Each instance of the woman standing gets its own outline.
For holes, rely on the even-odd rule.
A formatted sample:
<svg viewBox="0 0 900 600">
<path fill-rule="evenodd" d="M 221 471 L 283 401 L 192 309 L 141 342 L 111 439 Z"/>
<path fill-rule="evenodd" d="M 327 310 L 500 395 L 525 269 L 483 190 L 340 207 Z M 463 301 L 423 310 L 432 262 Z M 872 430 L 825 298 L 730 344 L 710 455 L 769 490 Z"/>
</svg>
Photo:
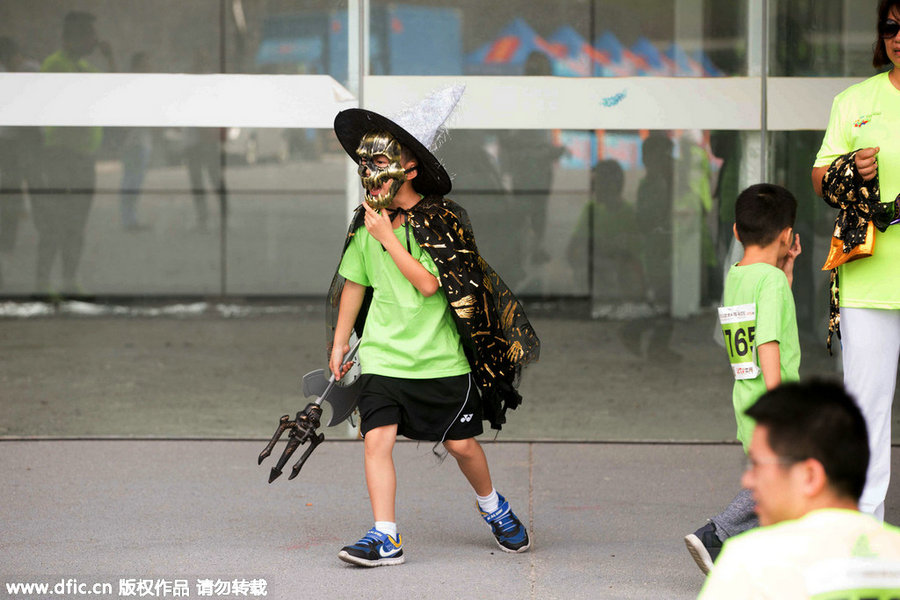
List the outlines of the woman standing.
<svg viewBox="0 0 900 600">
<path fill-rule="evenodd" d="M 869 431 L 871 455 L 865 490 L 860 501 L 860 509 L 883 520 L 885 499 L 890 477 L 891 408 L 895 389 L 898 360 L 900 356 L 900 278 L 896 267 L 900 262 L 900 227 L 876 233 L 875 251 L 871 257 L 846 263 L 838 268 L 839 296 L 839 318 L 832 321 L 838 325 L 841 338 L 845 386 L 858 402 L 866 420 Z M 900 0 L 881 0 L 878 9 L 878 38 L 874 46 L 873 66 L 877 69 L 892 65 L 889 69 L 843 91 L 834 100 L 829 123 L 812 172 L 812 181 L 816 193 L 829 199 L 829 184 L 837 169 L 829 173 L 829 167 L 844 160 L 854 172 L 853 185 L 870 185 L 875 177 L 880 187 L 880 198 L 888 204 L 876 212 L 890 213 L 888 219 L 897 217 L 895 199 L 900 191 Z"/>
</svg>

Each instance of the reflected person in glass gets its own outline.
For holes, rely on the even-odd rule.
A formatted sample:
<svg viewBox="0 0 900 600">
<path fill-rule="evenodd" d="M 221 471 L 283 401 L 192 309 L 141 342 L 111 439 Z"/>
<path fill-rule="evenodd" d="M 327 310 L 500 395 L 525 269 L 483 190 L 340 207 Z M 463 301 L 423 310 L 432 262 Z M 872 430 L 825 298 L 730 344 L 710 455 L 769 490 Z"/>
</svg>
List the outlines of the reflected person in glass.
<svg viewBox="0 0 900 600">
<path fill-rule="evenodd" d="M 34 223 L 39 236 L 36 272 L 36 286 L 38 294 L 58 295 L 50 283 L 51 268 L 59 255 L 62 268 L 62 293 L 80 295 L 84 293 L 76 277 L 84 247 L 84 236 L 96 184 L 95 164 L 103 141 L 103 129 L 99 127 L 53 127 L 44 129 L 44 171 L 43 192 L 34 196 L 32 200 Z M 99 70 L 86 58 L 98 50 L 104 58 L 109 71 L 116 71 L 116 65 L 109 44 L 99 39 L 95 28 L 95 16 L 89 12 L 72 11 L 64 17 L 62 49 L 46 58 L 41 67 L 41 72 L 93 73 Z"/>
<path fill-rule="evenodd" d="M 645 173 L 638 186 L 636 201 L 636 214 L 642 217 L 644 230 L 641 248 L 641 256 L 645 277 L 645 297 L 657 318 L 653 319 L 635 319 L 630 323 L 623 342 L 626 348 L 637 356 L 645 356 L 644 339 L 648 339 L 646 352 L 665 362 L 681 361 L 681 355 L 671 348 L 673 325 L 671 314 L 673 255 L 673 227 L 672 223 L 675 169 L 674 144 L 667 131 L 651 131 L 640 147 Z"/>
<path fill-rule="evenodd" d="M 34 191 L 39 185 L 41 174 L 40 168 L 41 130 L 36 127 L 0 127 L 0 253 L 12 253 L 16 244 L 20 223 L 27 213 L 25 203 L 27 191 Z M 11 72 L 23 72 L 38 71 L 40 67 L 39 63 L 27 58 L 21 53 L 18 43 L 10 37 L 4 36 L 0 38 L 0 71 Z"/>
<path fill-rule="evenodd" d="M 601 303 L 606 307 L 614 307 L 643 300 L 644 287 L 644 271 L 639 259 L 638 228 L 634 207 L 624 200 L 625 172 L 615 159 L 606 159 L 598 162 L 591 171 L 591 188 L 592 198 L 583 207 L 574 231 L 566 247 L 566 254 L 574 273 L 585 272 L 586 267 L 593 268 L 593 286 L 592 293 L 594 304 Z M 589 259 L 588 252 L 592 250 L 593 256 Z"/>
<path fill-rule="evenodd" d="M 545 247 L 545 237 L 548 209 L 555 164 L 566 152 L 565 148 L 554 144 L 551 131 L 536 129 L 522 129 L 501 132 L 498 136 L 500 165 L 510 179 L 514 200 L 518 205 L 518 210 L 513 211 L 508 217 L 520 220 L 520 224 L 515 229 L 523 232 L 522 241 L 530 243 L 530 247 L 523 247 L 522 257 L 529 258 L 534 266 L 549 262 L 550 256 Z M 524 71 L 525 76 L 552 76 L 552 67 L 548 55 L 534 50 L 527 58 Z"/>
<path fill-rule="evenodd" d="M 149 229 L 149 225 L 139 222 L 137 214 L 137 207 L 151 155 L 153 146 L 153 129 L 146 127 L 125 127 L 121 151 L 122 171 L 122 177 L 120 185 L 120 216 L 123 228 L 127 231 L 135 232 Z M 152 71 L 148 54 L 144 52 L 136 52 L 132 56 L 129 70 L 133 73 L 148 73 Z"/>
</svg>

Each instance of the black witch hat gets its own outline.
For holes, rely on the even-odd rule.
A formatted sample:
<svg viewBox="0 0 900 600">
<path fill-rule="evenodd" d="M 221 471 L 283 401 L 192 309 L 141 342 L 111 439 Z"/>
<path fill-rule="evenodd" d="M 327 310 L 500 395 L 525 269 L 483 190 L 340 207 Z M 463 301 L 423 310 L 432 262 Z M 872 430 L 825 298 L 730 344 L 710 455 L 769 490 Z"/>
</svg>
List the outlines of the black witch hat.
<svg viewBox="0 0 900 600">
<path fill-rule="evenodd" d="M 417 175 L 412 181 L 415 191 L 425 195 L 433 194 L 443 196 L 450 192 L 452 185 L 448 173 L 432 152 L 446 121 L 458 102 L 464 90 L 464 86 L 452 86 L 433 93 L 411 108 L 390 119 L 367 109 L 349 109 L 339 112 L 334 121 L 334 130 L 342 146 L 350 157 L 359 164 L 360 158 L 356 153 L 361 139 L 368 133 L 385 132 L 391 135 L 405 148 L 415 156 L 418 162 Z"/>
</svg>

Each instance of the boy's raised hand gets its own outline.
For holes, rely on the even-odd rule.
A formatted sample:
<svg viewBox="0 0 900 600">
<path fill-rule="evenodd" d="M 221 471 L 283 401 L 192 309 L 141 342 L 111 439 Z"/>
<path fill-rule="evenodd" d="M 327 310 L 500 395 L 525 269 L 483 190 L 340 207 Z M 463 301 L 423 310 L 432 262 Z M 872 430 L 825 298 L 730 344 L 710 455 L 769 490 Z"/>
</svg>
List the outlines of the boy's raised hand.
<svg viewBox="0 0 900 600">
<path fill-rule="evenodd" d="M 802 250 L 799 237 L 799 233 L 795 233 L 793 242 L 784 258 L 781 268 L 785 273 L 790 284 L 792 284 L 793 276 L 793 268 L 796 257 L 801 254 Z"/>
<path fill-rule="evenodd" d="M 367 230 L 371 236 L 383 245 L 389 240 L 394 237 L 393 226 L 386 210 L 382 210 L 381 212 L 377 212 L 364 202 L 363 204 L 366 213 L 364 222 Z"/>
<path fill-rule="evenodd" d="M 799 233 L 795 233 L 794 240 L 793 244 L 788 251 L 787 259 L 792 261 L 801 254 L 802 250 L 799 237 Z"/>
</svg>

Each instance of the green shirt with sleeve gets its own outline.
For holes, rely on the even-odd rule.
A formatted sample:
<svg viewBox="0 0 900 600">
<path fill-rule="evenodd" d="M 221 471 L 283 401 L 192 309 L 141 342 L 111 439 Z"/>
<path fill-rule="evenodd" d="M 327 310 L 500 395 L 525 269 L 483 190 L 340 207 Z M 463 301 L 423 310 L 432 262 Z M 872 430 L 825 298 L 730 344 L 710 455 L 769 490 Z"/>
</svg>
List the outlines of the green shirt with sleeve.
<svg viewBox="0 0 900 600">
<path fill-rule="evenodd" d="M 888 73 L 884 72 L 846 89 L 835 97 L 826 133 L 814 164 L 815 167 L 828 166 L 837 157 L 861 148 L 878 147 L 878 175 L 882 201 L 892 202 L 900 192 L 900 92 L 890 81 Z M 874 253 L 871 257 L 847 263 L 839 267 L 840 301 L 842 307 L 892 309 L 900 309 L 900 278 L 894 276 L 895 267 L 900 258 L 900 227 L 892 226 L 885 232 L 876 232 Z"/>
<path fill-rule="evenodd" d="M 766 385 L 759 364 L 756 350 L 760 345 L 770 342 L 779 342 L 781 381 L 786 382 L 799 380 L 800 348 L 794 300 L 786 275 L 781 269 L 766 263 L 755 263 L 742 266 L 736 264 L 731 267 L 726 278 L 724 293 L 724 309 L 751 305 L 754 315 L 734 323 L 722 325 L 727 349 L 733 365 L 737 360 L 754 363 L 757 369 L 740 379 L 736 378 L 733 390 L 733 403 L 737 426 L 737 437 L 747 452 L 755 423 L 744 412 L 766 392 Z"/>
<path fill-rule="evenodd" d="M 462 375 L 470 371 L 446 297 L 441 288 L 429 298 L 420 293 L 400 271 L 388 252 L 369 233 L 363 226 L 356 230 L 345 252 L 339 268 L 340 276 L 361 285 L 372 287 L 373 294 L 359 350 L 361 373 L 412 379 L 423 379 Z M 433 275 L 438 277 L 438 270 L 428 253 L 422 250 L 410 234 L 411 243 L 409 249 L 411 255 Z M 407 243 L 406 224 L 393 230 L 405 248 Z"/>
</svg>

